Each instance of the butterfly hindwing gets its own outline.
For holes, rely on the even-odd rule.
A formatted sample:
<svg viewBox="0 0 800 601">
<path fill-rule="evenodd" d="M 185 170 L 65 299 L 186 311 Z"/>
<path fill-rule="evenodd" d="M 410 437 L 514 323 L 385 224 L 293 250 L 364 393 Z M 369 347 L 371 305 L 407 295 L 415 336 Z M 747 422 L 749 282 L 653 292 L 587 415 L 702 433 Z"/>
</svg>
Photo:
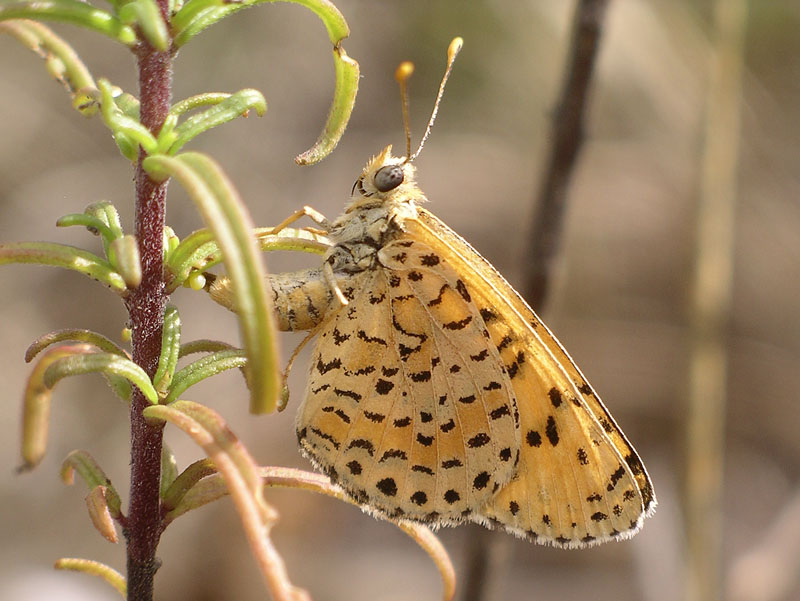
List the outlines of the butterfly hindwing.
<svg viewBox="0 0 800 601">
<path fill-rule="evenodd" d="M 488 352 L 486 333 L 473 305 L 464 298 L 454 271 L 431 268 L 421 260 L 404 264 L 402 257 L 413 253 L 391 247 L 399 252 L 386 256 L 385 266 L 352 278 L 352 301 L 333 315 L 322 327 L 314 354 L 306 397 L 298 416 L 297 431 L 305 451 L 358 501 L 389 515 L 440 523 L 460 522 L 511 478 L 519 445 L 516 404 L 497 352 Z"/>
</svg>

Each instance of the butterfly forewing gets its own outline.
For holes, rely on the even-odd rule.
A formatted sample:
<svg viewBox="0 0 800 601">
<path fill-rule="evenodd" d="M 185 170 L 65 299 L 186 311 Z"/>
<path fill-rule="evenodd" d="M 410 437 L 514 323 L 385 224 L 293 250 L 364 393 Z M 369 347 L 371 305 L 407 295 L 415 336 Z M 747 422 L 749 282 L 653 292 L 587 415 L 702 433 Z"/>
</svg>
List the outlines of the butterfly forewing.
<svg viewBox="0 0 800 601">
<path fill-rule="evenodd" d="M 476 251 L 433 215 L 419 208 L 418 219 L 406 222 L 407 235 L 432 249 L 460 275 L 491 336 L 491 342 L 500 352 L 513 386 L 520 413 L 521 455 L 515 478 L 494 496 L 479 513 L 518 534 L 525 534 L 561 545 L 575 546 L 633 534 L 654 502 L 651 486 L 640 460 L 593 391 L 557 341 L 513 289 Z"/>
</svg>

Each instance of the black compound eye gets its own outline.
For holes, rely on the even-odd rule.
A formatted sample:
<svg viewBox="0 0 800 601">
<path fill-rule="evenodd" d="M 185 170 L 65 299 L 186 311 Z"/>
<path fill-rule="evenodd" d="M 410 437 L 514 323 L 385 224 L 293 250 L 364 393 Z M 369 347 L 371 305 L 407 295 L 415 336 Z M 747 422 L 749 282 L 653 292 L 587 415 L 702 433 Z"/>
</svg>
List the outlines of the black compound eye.
<svg viewBox="0 0 800 601">
<path fill-rule="evenodd" d="M 404 182 L 404 174 L 402 165 L 390 165 L 381 168 L 376 173 L 374 177 L 374 184 L 378 191 L 385 192 L 392 190 Z"/>
</svg>

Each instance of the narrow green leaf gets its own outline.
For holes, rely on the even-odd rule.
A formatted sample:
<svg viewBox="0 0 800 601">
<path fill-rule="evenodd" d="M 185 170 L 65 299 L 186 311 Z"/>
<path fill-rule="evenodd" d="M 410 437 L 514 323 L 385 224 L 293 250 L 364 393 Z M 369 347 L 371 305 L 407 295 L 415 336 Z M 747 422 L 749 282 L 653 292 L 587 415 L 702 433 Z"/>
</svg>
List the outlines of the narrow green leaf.
<svg viewBox="0 0 800 601">
<path fill-rule="evenodd" d="M 190 465 L 179 475 L 175 479 L 170 487 L 162 497 L 163 503 L 163 507 L 166 511 L 170 511 L 176 508 L 189 490 L 201 480 L 209 475 L 217 473 L 215 465 L 209 458 L 196 461 Z"/>
<path fill-rule="evenodd" d="M 204 112 L 192 116 L 175 128 L 176 139 L 165 152 L 173 156 L 188 142 L 201 133 L 207 130 L 246 114 L 252 108 L 258 116 L 263 116 L 267 107 L 265 99 L 259 91 L 251 89 L 246 89 L 235 93 Z"/>
<path fill-rule="evenodd" d="M 56 343 L 68 341 L 81 342 L 89 343 L 100 350 L 118 355 L 122 357 L 129 358 L 128 353 L 111 340 L 101 334 L 90 330 L 82 329 L 62 329 L 45 334 L 34 341 L 27 349 L 25 355 L 25 361 L 29 363 L 44 349 Z"/>
<path fill-rule="evenodd" d="M 239 320 L 248 361 L 249 382 L 251 395 L 250 411 L 254 413 L 264 413 L 274 410 L 278 394 L 279 371 L 277 365 L 277 352 L 273 326 L 271 300 L 266 292 L 264 269 L 252 234 L 253 228 L 250 218 L 235 189 L 217 164 L 207 156 L 197 153 L 186 153 L 176 157 L 152 156 L 145 159 L 143 166 L 154 177 L 166 177 L 171 175 L 178 179 L 197 205 L 206 223 L 214 233 L 225 258 L 226 269 L 233 283 L 237 304 L 240 309 Z"/>
<path fill-rule="evenodd" d="M 165 263 L 165 268 L 172 277 L 167 283 L 167 291 L 172 291 L 183 284 L 194 270 L 208 270 L 222 262 L 222 254 L 211 232 L 205 228 L 194 232 L 185 238 L 169 256 Z M 254 233 L 262 251 L 297 251 L 323 255 L 329 248 L 331 244 L 327 237 L 304 229 L 284 228 L 276 234 L 272 234 L 273 228 L 255 228 Z"/>
<path fill-rule="evenodd" d="M 118 212 L 113 204 L 107 201 L 99 201 L 88 205 L 85 209 L 84 213 L 98 219 L 107 226 L 112 233 L 112 239 L 116 239 L 124 234 Z"/>
<path fill-rule="evenodd" d="M 337 44 L 333 50 L 333 54 L 336 77 L 334 96 L 329 112 L 325 127 L 313 147 L 294 158 L 296 163 L 302 165 L 314 164 L 326 157 L 333 151 L 344 133 L 354 106 L 359 82 L 359 66 L 356 61 L 347 56 L 343 48 Z"/>
<path fill-rule="evenodd" d="M 114 239 L 113 234 L 108 226 L 99 219 L 93 216 L 82 213 L 66 214 L 56 221 L 56 227 L 62 227 L 81 226 L 85 227 L 94 234 L 102 236 L 104 240 L 109 243 Z"/>
<path fill-rule="evenodd" d="M 128 288 L 130 289 L 138 287 L 141 282 L 142 277 L 141 264 L 138 245 L 136 238 L 132 235 L 125 235 L 112 241 L 108 248 L 109 258 L 112 265 L 123 278 Z"/>
<path fill-rule="evenodd" d="M 227 3 L 223 0 L 188 0 L 173 19 L 173 26 L 175 33 L 175 43 L 178 47 L 184 44 L 201 31 L 217 22 L 228 15 L 246 8 L 267 2 L 283 1 L 301 5 L 315 13 L 322 21 L 328 33 L 330 41 L 335 45 L 350 34 L 349 28 L 343 16 L 333 3 L 328 0 L 246 0 L 235 3 Z"/>
<path fill-rule="evenodd" d="M 31 263 L 66 268 L 82 273 L 102 283 L 113 290 L 120 293 L 128 291 L 122 276 L 112 268 L 108 262 L 90 252 L 71 246 L 53 243 L 41 242 L 7 242 L 0 244 L 0 265 L 12 263 Z"/>
<path fill-rule="evenodd" d="M 149 154 L 156 153 L 158 146 L 157 140 L 149 130 L 138 121 L 124 114 L 114 101 L 115 89 L 107 79 L 99 79 L 98 84 L 101 95 L 101 112 L 105 123 L 116 137 L 119 132 L 126 138 L 135 141 Z"/>
<path fill-rule="evenodd" d="M 57 60 L 63 68 L 59 69 L 56 78 L 65 88 L 72 97 L 73 107 L 80 111 L 84 116 L 92 116 L 97 112 L 99 104 L 93 99 L 97 92 L 95 82 L 91 74 L 72 47 L 45 25 L 34 21 L 21 19 L 0 22 L 0 33 L 4 31 L 13 35 L 26 46 L 47 61 Z"/>
<path fill-rule="evenodd" d="M 160 494 L 161 498 L 165 498 L 167 492 L 172 486 L 178 475 L 178 469 L 176 457 L 168 445 L 165 443 L 162 444 L 161 463 Z"/>
<path fill-rule="evenodd" d="M 153 379 L 154 386 L 159 393 L 163 395 L 168 389 L 173 378 L 178 360 L 180 348 L 181 320 L 176 307 L 170 305 L 166 308 L 162 330 L 162 344 L 158 367 Z"/>
<path fill-rule="evenodd" d="M 206 339 L 199 339 L 181 345 L 179 354 L 179 358 L 182 358 L 192 354 L 204 352 L 208 353 L 212 353 L 225 350 L 235 350 L 234 346 L 226 342 Z"/>
<path fill-rule="evenodd" d="M 117 518 L 121 517 L 121 500 L 112 483 L 103 470 L 93 457 L 85 451 L 76 450 L 69 453 L 62 463 L 60 474 L 62 481 L 66 484 L 70 485 L 74 484 L 74 476 L 76 472 L 85 483 L 90 491 L 101 485 L 106 489 L 105 498 L 112 517 Z"/>
<path fill-rule="evenodd" d="M 54 569 L 75 571 L 99 577 L 104 580 L 119 592 L 123 599 L 127 597 L 127 586 L 125 578 L 118 572 L 112 568 L 106 565 L 96 561 L 77 558 L 61 558 L 55 562 Z"/>
<path fill-rule="evenodd" d="M 98 32 L 129 46 L 134 45 L 137 39 L 134 30 L 109 13 L 79 0 L 30 0 L 26 1 L 13 1 L 0 4 L 0 20 L 18 19 L 51 20 L 71 23 Z"/>
<path fill-rule="evenodd" d="M 187 112 L 199 107 L 218 104 L 231 96 L 231 93 L 204 93 L 187 98 L 174 104 L 169 111 L 170 115 L 180 116 Z"/>
<path fill-rule="evenodd" d="M 177 399 L 190 387 L 209 377 L 230 369 L 244 367 L 247 363 L 247 359 L 243 350 L 237 349 L 229 349 L 216 352 L 195 361 L 175 373 L 167 396 L 163 404 L 169 404 Z"/>
<path fill-rule="evenodd" d="M 65 377 L 97 372 L 108 373 L 123 377 L 139 388 L 150 403 L 158 403 L 158 395 L 146 373 L 143 369 L 132 361 L 110 353 L 90 353 L 88 354 L 76 354 L 56 360 L 45 370 L 43 380 L 46 387 L 51 388 L 61 379 Z"/>
<path fill-rule="evenodd" d="M 118 12 L 120 20 L 127 25 L 138 26 L 151 46 L 157 50 L 163 52 L 169 49 L 170 39 L 168 28 L 163 19 L 160 9 L 154 0 L 133 0 L 122 5 Z"/>
</svg>

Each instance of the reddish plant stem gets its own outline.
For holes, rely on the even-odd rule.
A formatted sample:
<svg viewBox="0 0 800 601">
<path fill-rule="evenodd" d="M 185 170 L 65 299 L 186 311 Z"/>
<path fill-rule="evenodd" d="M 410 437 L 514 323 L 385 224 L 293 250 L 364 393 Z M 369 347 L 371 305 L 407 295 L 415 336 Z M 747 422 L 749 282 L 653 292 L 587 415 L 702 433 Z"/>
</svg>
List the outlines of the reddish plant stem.
<svg viewBox="0 0 800 601">
<path fill-rule="evenodd" d="M 138 389 L 134 389 L 131 405 L 131 482 L 129 511 L 126 524 L 128 601 L 152 601 L 154 575 L 158 568 L 156 552 L 161 532 L 161 519 L 159 490 L 163 424 L 150 424 L 143 418 L 142 411 L 149 404 Z M 157 183 L 150 179 L 142 167 L 144 153 L 141 149 L 135 175 L 135 231 L 142 265 L 142 283 L 132 291 L 126 302 L 130 318 L 133 360 L 152 377 L 156 371 L 160 353 L 164 311 L 167 299 L 163 274 L 163 234 L 165 219 L 167 182 Z M 168 112 L 171 98 L 172 60 L 170 52 L 159 52 L 143 42 L 136 50 L 140 88 L 140 120 L 154 135 L 160 131 Z M 165 0 L 157 0 L 163 12 L 167 9 Z"/>
</svg>

